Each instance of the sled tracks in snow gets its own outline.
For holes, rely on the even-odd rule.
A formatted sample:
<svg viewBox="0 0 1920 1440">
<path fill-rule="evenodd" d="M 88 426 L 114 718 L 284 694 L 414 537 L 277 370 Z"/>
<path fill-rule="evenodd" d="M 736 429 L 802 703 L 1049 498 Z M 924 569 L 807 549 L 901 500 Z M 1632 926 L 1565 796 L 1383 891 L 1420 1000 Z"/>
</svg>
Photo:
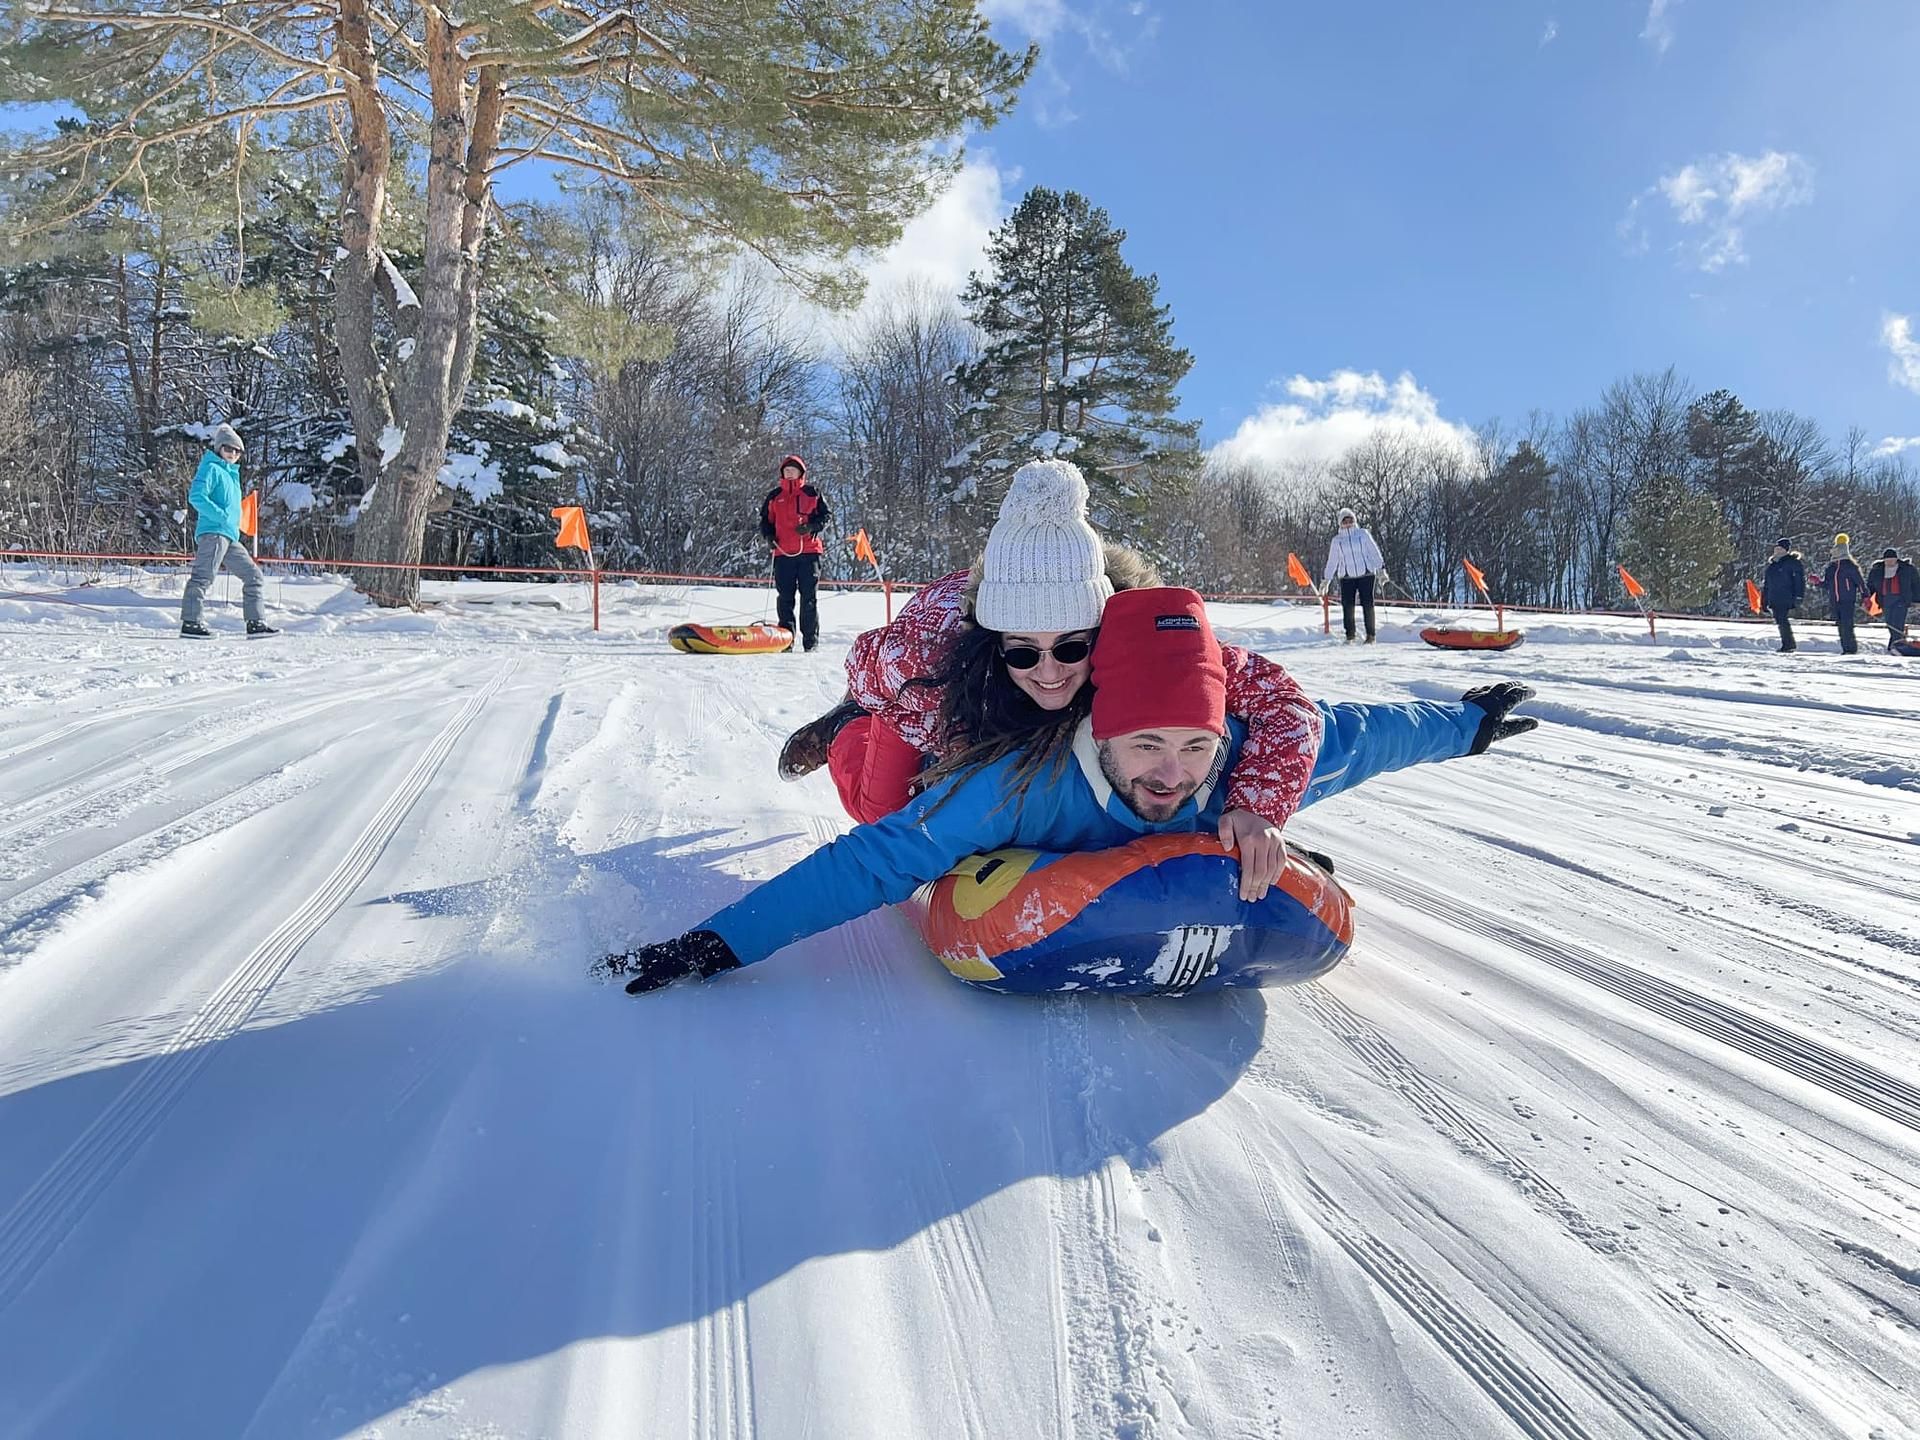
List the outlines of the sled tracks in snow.
<svg viewBox="0 0 1920 1440">
<path fill-rule="evenodd" d="M 1608 1436 L 1631 1435 L 1649 1440 L 1706 1440 L 1706 1433 L 1672 1409 L 1631 1372 L 1621 1370 L 1602 1351 L 1550 1309 L 1510 1294 L 1502 1304 L 1523 1335 L 1579 1380 L 1587 1393 L 1571 1398 L 1530 1364 L 1523 1353 L 1449 1297 L 1442 1285 L 1347 1210 L 1310 1175 L 1303 1180 L 1333 1238 L 1371 1282 L 1415 1323 L 1528 1440 L 1601 1440 Z M 1473 1277 L 1485 1293 L 1497 1294 L 1496 1276 Z M 1597 1403 L 1605 1412 L 1602 1429 L 1589 1422 Z"/>
<path fill-rule="evenodd" d="M 1400 880 L 1369 866 L 1355 864 L 1348 867 L 1356 879 L 1396 900 L 1588 982 L 1638 1006 L 1916 1132 L 1920 1132 L 1920 1087 L 1820 1042 L 1581 946 L 1501 921 L 1433 891 Z"/>
<path fill-rule="evenodd" d="M 514 667 L 511 661 L 449 719 L 315 891 L 269 935 L 74 1142 L 0 1221 L 0 1310 L 12 1305 L 116 1176 L 148 1140 L 222 1042 L 240 1030 L 307 941 L 340 910 L 371 869 L 460 738 L 501 687 Z"/>
</svg>

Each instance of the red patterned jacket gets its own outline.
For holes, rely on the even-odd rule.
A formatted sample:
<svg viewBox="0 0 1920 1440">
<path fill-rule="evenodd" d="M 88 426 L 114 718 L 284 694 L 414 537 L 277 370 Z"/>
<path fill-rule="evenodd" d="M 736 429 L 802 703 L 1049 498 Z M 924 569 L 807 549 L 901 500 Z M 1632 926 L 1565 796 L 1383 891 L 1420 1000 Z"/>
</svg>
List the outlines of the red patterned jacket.
<svg viewBox="0 0 1920 1440">
<path fill-rule="evenodd" d="M 945 737 L 939 728 L 939 688 L 907 685 L 907 680 L 938 674 L 945 666 L 962 622 L 968 573 L 962 570 L 917 591 L 890 625 L 861 634 L 850 649 L 846 669 L 852 697 L 922 753 L 945 755 Z M 1249 732 L 1239 761 L 1229 776 L 1226 808 L 1248 810 L 1281 827 L 1292 816 L 1309 782 L 1322 739 L 1320 711 L 1281 666 L 1238 646 L 1223 646 L 1228 712 L 1248 722 Z"/>
</svg>

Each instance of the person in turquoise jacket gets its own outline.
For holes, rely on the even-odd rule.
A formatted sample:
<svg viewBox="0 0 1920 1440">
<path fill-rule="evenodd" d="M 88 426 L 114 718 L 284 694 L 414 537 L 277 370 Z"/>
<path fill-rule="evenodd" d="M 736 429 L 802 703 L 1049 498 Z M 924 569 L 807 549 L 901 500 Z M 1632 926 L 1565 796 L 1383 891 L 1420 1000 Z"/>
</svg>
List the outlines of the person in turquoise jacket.
<svg viewBox="0 0 1920 1440">
<path fill-rule="evenodd" d="M 246 633 L 250 638 L 278 634 L 264 619 L 262 571 L 240 541 L 242 494 L 239 467 L 244 448 L 240 437 L 230 424 L 217 425 L 192 483 L 188 498 L 196 516 L 194 563 L 183 596 L 180 633 L 184 638 L 205 639 L 212 635 L 203 620 L 204 596 L 222 565 L 241 580 Z"/>
<path fill-rule="evenodd" d="M 628 979 L 627 993 L 642 993 L 690 976 L 706 978 L 764 959 L 786 945 L 910 896 L 966 856 L 1016 845 L 1057 852 L 1111 848 L 1150 833 L 1216 830 L 1226 788 L 1217 782 L 1232 768 L 1244 738 L 1244 726 L 1225 715 L 1225 672 L 1199 596 L 1190 590 L 1165 588 L 1122 591 L 1108 602 L 1093 658 L 1094 712 L 1073 731 L 1060 763 L 1024 768 L 1018 751 L 970 769 L 963 760 L 900 811 L 856 828 L 680 936 L 600 959 L 593 968 L 597 976 Z M 1416 764 L 1481 753 L 1493 742 L 1532 730 L 1538 721 L 1507 715 L 1533 692 L 1509 682 L 1472 691 L 1459 702 L 1320 704 L 1324 736 L 1303 806 L 1348 791 L 1371 777 Z"/>
</svg>

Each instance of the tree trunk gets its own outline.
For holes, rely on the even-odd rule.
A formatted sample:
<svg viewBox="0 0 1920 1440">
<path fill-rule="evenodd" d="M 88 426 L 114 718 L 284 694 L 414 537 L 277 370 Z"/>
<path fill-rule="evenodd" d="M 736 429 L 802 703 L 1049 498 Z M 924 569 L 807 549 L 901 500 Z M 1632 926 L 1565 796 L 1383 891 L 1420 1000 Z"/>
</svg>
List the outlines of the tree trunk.
<svg viewBox="0 0 1920 1440">
<path fill-rule="evenodd" d="M 420 563 L 427 519 L 433 510 L 452 420 L 463 402 L 472 364 L 478 320 L 480 260 L 490 188 L 488 174 L 498 142 L 503 98 L 499 71 L 483 70 L 470 114 L 463 56 L 444 13 L 431 5 L 424 14 L 432 113 L 427 174 L 424 243 L 425 272 L 412 352 L 403 368 L 394 423 L 401 428 L 399 447 L 356 526 L 354 558 L 412 567 Z M 358 573 L 355 584 L 382 605 L 408 605 L 418 600 L 419 570 L 409 568 Z"/>
<path fill-rule="evenodd" d="M 341 0 L 336 36 L 339 64 L 350 73 L 348 152 L 343 166 L 342 239 L 332 274 L 337 295 L 335 338 L 353 427 L 363 498 L 371 491 L 377 500 L 382 438 L 392 422 L 391 403 L 375 341 L 376 271 L 391 159 L 391 139 L 379 90 L 380 78 L 373 51 L 366 0 Z M 382 571 L 354 571 L 355 585 L 380 603 L 407 603 L 388 599 Z M 382 559 L 385 555 L 368 532 L 366 505 L 353 542 L 357 559 Z"/>
</svg>

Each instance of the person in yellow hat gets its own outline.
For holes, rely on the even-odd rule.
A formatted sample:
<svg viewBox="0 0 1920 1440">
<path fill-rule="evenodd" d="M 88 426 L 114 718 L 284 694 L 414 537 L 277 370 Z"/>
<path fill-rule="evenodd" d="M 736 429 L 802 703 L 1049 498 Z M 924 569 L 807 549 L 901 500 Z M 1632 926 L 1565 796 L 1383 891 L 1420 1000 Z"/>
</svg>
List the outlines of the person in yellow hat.
<svg viewBox="0 0 1920 1440">
<path fill-rule="evenodd" d="M 1864 575 L 1851 553 L 1849 533 L 1842 532 L 1835 535 L 1831 561 L 1822 572 L 1817 583 L 1827 599 L 1839 636 L 1843 654 L 1855 654 L 1858 650 L 1854 627 L 1856 607 L 1867 586 Z"/>
</svg>

